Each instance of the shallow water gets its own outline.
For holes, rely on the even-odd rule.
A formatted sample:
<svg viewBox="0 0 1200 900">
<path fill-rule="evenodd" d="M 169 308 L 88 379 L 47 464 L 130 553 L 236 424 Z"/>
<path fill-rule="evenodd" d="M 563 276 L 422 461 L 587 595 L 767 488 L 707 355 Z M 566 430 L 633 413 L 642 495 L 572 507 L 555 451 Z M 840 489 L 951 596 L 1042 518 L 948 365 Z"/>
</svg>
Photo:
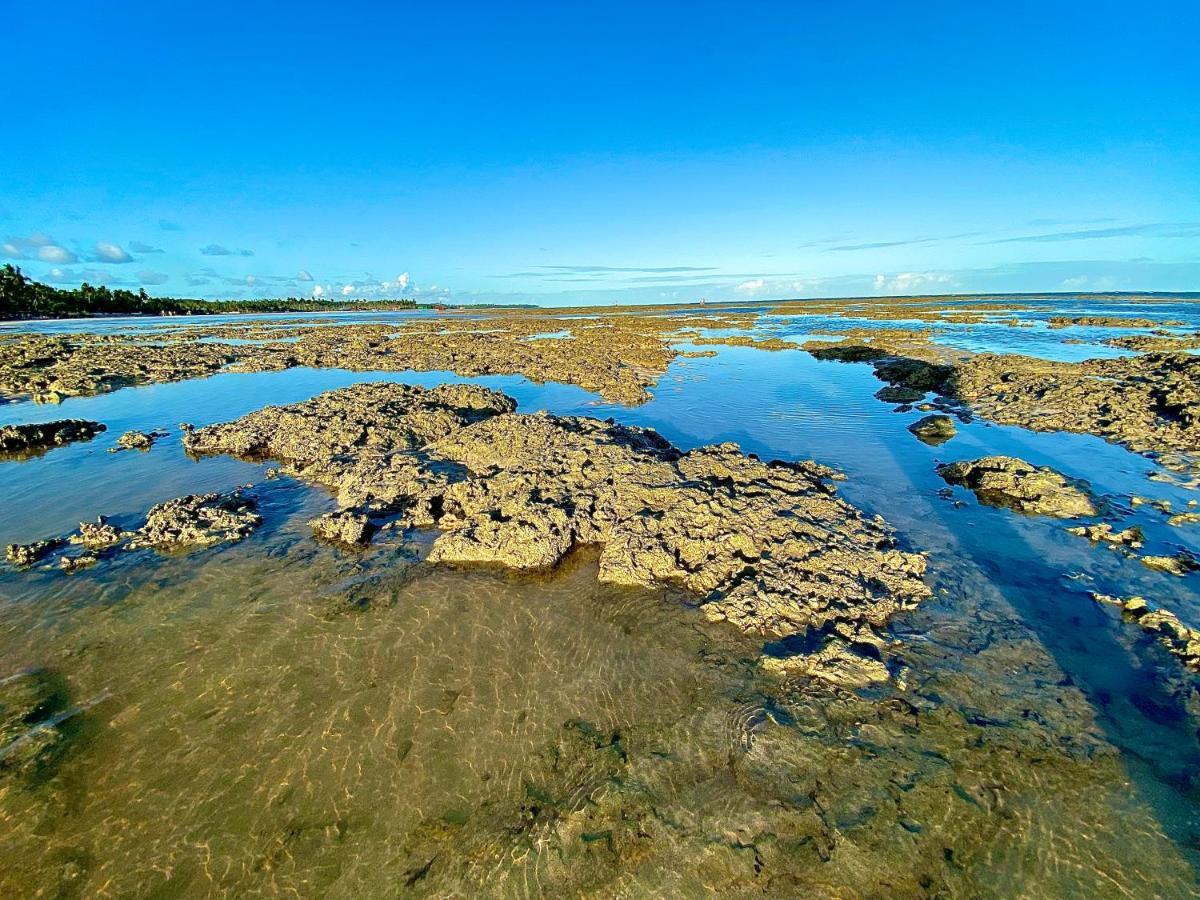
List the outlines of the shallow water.
<svg viewBox="0 0 1200 900">
<path fill-rule="evenodd" d="M 1200 624 L 1199 576 L 1174 577 L 1064 531 L 1063 523 L 982 507 L 965 491 L 943 498 L 935 462 L 1006 452 L 1087 480 L 1107 499 L 1110 521 L 1143 526 L 1149 553 L 1200 548 L 1200 525 L 1171 527 L 1158 509 L 1128 503 L 1134 493 L 1186 506 L 1197 492 L 1151 479 L 1156 464 L 1091 436 L 1033 433 L 974 420 L 938 449 L 918 442 L 905 427 L 923 414 L 880 402 L 870 366 L 814 360 L 809 354 L 720 347 L 715 358 L 677 360 L 642 407 L 611 406 L 579 388 L 501 377 L 471 379 L 514 395 L 521 410 L 593 415 L 653 427 L 682 448 L 729 440 L 765 457 L 814 458 L 847 473 L 839 489 L 853 503 L 888 519 L 908 547 L 928 551 L 935 598 L 893 622 L 898 684 L 851 694 L 814 683 L 779 683 L 755 667 L 762 644 L 704 620 L 684 595 L 599 586 L 588 550 L 544 578 L 430 567 L 421 561 L 429 536 L 389 533 L 362 555 L 315 545 L 304 522 L 334 505 L 322 490 L 263 475 L 265 467 L 221 457 L 192 462 L 181 451 L 178 421 L 203 425 L 374 377 L 431 385 L 456 378 L 450 373 L 364 373 L 296 369 L 133 388 L 53 406 L 0 406 L 0 423 L 83 416 L 107 423 L 107 433 L 26 462 L 0 462 L 0 541 L 33 540 L 103 512 L 132 522 L 155 501 L 252 482 L 266 523 L 246 541 L 179 557 L 127 552 L 115 563 L 69 576 L 45 570 L 0 572 L 0 676 L 32 668 L 59 684 L 68 740 L 33 779 L 0 781 L 0 895 L 128 895 L 478 896 L 767 894 L 830 896 L 1194 896 L 1197 890 L 1200 753 L 1194 680 L 1165 651 L 1088 594 L 1140 594 Z M 127 428 L 172 432 L 149 452 L 106 452 Z M 784 337 L 821 325 L 781 317 L 754 330 Z M 1059 343 L 1077 329 L 1002 329 Z"/>
</svg>

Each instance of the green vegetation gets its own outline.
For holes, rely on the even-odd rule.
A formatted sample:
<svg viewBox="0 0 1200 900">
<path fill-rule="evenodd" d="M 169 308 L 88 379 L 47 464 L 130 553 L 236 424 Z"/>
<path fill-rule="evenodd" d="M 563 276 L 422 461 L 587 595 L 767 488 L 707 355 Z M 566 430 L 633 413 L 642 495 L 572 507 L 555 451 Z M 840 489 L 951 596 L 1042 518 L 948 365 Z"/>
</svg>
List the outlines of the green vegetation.
<svg viewBox="0 0 1200 900">
<path fill-rule="evenodd" d="M 151 297 L 141 288 L 137 292 L 83 284 L 77 289 L 65 290 L 32 280 L 11 264 L 5 264 L 0 270 L 0 319 L 83 317 L 101 315 L 190 315 L 291 312 L 325 312 L 364 309 L 412 309 L 418 306 L 413 300 L 390 300 L 345 302 L 299 298 L 213 301 L 194 299 Z"/>
</svg>

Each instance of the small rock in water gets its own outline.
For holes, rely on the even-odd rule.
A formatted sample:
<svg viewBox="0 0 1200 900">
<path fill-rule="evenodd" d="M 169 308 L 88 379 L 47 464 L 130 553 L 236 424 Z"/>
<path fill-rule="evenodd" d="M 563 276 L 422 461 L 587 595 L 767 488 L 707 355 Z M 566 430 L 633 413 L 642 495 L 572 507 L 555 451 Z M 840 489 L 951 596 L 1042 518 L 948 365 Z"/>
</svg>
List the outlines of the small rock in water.
<svg viewBox="0 0 1200 900">
<path fill-rule="evenodd" d="M 144 452 L 149 450 L 158 439 L 167 436 L 167 432 L 154 431 L 149 433 L 137 430 L 130 430 L 121 435 L 115 446 L 109 448 L 109 453 L 116 453 L 123 450 L 136 449 Z"/>
<path fill-rule="evenodd" d="M 1072 527 L 1067 529 L 1070 534 L 1086 537 L 1094 543 L 1102 542 L 1114 545 L 1128 546 L 1136 549 L 1141 547 L 1144 541 L 1144 534 L 1141 528 L 1136 525 L 1118 532 L 1108 523 L 1099 523 L 1094 525 Z"/>
<path fill-rule="evenodd" d="M 956 435 L 956 429 L 953 418 L 946 415 L 929 415 L 908 426 L 908 430 L 924 443 L 933 446 L 938 446 L 944 443 Z"/>
<path fill-rule="evenodd" d="M 937 466 L 937 473 L 949 483 L 963 486 L 973 491 L 980 502 L 986 505 L 1011 508 L 1021 512 L 1063 518 L 1096 515 L 1097 511 L 1088 491 L 1049 467 L 1038 467 L 1018 458 L 1003 456 L 989 456 L 971 461 L 963 461 Z"/>
</svg>

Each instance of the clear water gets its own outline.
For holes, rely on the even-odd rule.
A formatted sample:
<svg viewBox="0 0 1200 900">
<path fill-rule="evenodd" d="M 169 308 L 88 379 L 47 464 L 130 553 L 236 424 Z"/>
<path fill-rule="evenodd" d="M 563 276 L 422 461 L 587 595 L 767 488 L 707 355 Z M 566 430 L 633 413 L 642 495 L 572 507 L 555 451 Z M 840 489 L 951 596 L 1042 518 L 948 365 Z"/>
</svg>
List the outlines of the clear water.
<svg viewBox="0 0 1200 900">
<path fill-rule="evenodd" d="M 1169 527 L 1161 511 L 1128 503 L 1131 494 L 1169 500 L 1181 512 L 1197 492 L 1152 479 L 1154 463 L 1089 436 L 1036 433 L 974 421 L 938 449 L 919 443 L 905 427 L 923 414 L 879 402 L 870 366 L 817 361 L 805 353 L 710 347 L 717 357 L 676 361 L 643 407 L 612 406 L 577 388 L 502 377 L 471 379 L 514 395 L 521 409 L 598 416 L 653 427 L 682 448 L 729 440 L 765 457 L 812 458 L 843 470 L 845 497 L 894 524 L 905 546 L 928 551 L 935 598 L 893 624 L 905 683 L 851 695 L 816 684 L 780 684 L 755 669 L 762 644 L 706 622 L 684 595 L 598 586 L 588 551 L 545 578 L 424 566 L 427 536 L 389 534 L 361 555 L 314 545 L 304 522 L 333 503 L 322 490 L 263 477 L 264 467 L 223 458 L 190 461 L 180 450 L 178 421 L 202 425 L 373 377 L 431 385 L 456 378 L 452 373 L 364 373 L 297 369 L 134 388 L 54 406 L 0 406 L 0 423 L 81 416 L 106 422 L 109 432 L 27 462 L 0 462 L 0 541 L 42 538 L 102 512 L 131 522 L 152 503 L 185 493 L 254 483 L 266 524 L 244 542 L 184 556 L 126 553 L 113 564 L 69 576 L 52 571 L 0 572 L 0 676 L 30 667 L 54 674 L 72 708 L 67 746 L 35 783 L 0 782 L 0 894 L 35 895 L 563 896 L 698 896 L 710 893 L 836 896 L 1194 896 L 1197 890 L 1200 752 L 1194 682 L 1162 648 L 1089 598 L 1089 591 L 1142 595 L 1200 624 L 1199 576 L 1174 577 L 1065 532 L 1062 523 L 979 506 L 965 491 L 944 500 L 935 462 L 1006 452 L 1087 480 L 1107 499 L 1113 524 L 1143 526 L 1149 553 L 1200 548 L 1200 525 Z M 172 432 L 148 453 L 106 451 L 127 428 Z M 753 331 L 786 337 L 824 324 L 778 317 Z M 1033 349 L 1028 329 L 1003 328 L 1001 350 Z M 1036 336 L 1060 344 L 1074 328 Z"/>
</svg>

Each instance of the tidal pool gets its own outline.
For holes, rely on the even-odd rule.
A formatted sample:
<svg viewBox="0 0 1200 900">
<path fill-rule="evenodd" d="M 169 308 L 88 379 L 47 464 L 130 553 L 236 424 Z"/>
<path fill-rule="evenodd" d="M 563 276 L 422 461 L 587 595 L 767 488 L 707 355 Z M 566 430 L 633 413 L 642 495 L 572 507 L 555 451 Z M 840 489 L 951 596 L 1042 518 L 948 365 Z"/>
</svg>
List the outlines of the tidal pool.
<svg viewBox="0 0 1200 900">
<path fill-rule="evenodd" d="M 611 405 L 578 388 L 503 377 L 470 379 L 513 395 L 522 410 L 597 416 L 654 428 L 682 449 L 728 440 L 766 458 L 815 459 L 844 471 L 843 497 L 894 525 L 906 549 L 928 550 L 934 598 L 892 622 L 899 645 L 895 684 L 856 691 L 766 675 L 757 664 L 765 644 L 703 617 L 683 593 L 598 585 L 593 551 L 579 551 L 548 576 L 428 566 L 428 534 L 388 532 L 361 554 L 315 544 L 305 521 L 335 506 L 326 492 L 224 456 L 195 462 L 181 452 L 178 422 L 203 425 L 373 378 L 431 385 L 458 379 L 453 373 L 365 373 L 296 369 L 133 388 L 53 406 L 0 406 L 0 424 L 79 416 L 105 422 L 107 433 L 25 462 L 0 462 L 0 542 L 25 541 L 63 532 L 97 513 L 132 522 L 152 504 L 182 494 L 252 484 L 265 525 L 244 541 L 181 556 L 139 551 L 73 575 L 42 569 L 0 571 L 0 677 L 37 678 L 65 737 L 32 773 L 0 778 L 0 896 L 575 896 L 1195 896 L 1200 859 L 1199 750 L 1195 680 L 1160 646 L 1089 594 L 1145 595 L 1191 624 L 1200 623 L 1197 574 L 1179 578 L 1066 532 L 1063 523 L 985 507 L 936 476 L 935 463 L 1004 452 L 1085 480 L 1106 500 L 1104 518 L 1144 528 L 1147 552 L 1200 551 L 1200 525 L 1173 527 L 1156 507 L 1130 504 L 1135 494 L 1185 508 L 1197 492 L 1166 481 L 1155 463 L 1090 436 L 1034 433 L 973 420 L 939 448 L 920 443 L 906 428 L 924 413 L 880 402 L 870 366 L 820 361 L 802 352 L 719 347 L 714 358 L 679 358 L 640 408 Z M 106 451 L 127 428 L 172 432 L 147 453 Z M 787 337 L 814 326 L 781 318 L 752 332 Z M 1037 340 L 1062 342 L 1072 330 L 1037 330 Z M 963 330 L 984 341 L 991 326 Z"/>
</svg>

